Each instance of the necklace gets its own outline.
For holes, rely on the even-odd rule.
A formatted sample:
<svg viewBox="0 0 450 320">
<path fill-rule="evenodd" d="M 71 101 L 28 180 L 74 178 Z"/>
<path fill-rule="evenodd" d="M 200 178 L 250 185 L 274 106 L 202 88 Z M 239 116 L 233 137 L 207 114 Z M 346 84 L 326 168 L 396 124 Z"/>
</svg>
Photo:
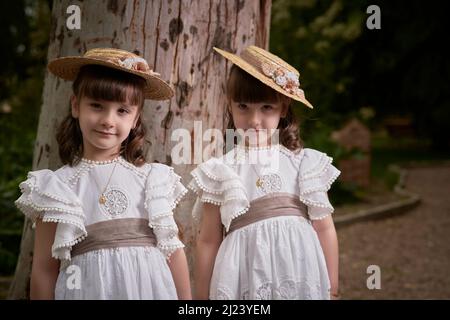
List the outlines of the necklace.
<svg viewBox="0 0 450 320">
<path fill-rule="evenodd" d="M 256 182 L 256 187 L 260 188 L 263 187 L 263 180 L 262 180 L 260 175 L 257 171 L 254 164 L 250 164 L 250 165 L 253 169 L 257 177 Z"/>
<path fill-rule="evenodd" d="M 262 161 L 263 153 L 257 153 L 257 160 L 256 158 L 257 163 L 255 164 L 250 163 L 250 164 L 254 171 L 257 177 L 256 182 L 256 187 L 261 188 L 263 187 L 265 178 L 268 175 L 263 175 L 259 174 L 255 167 L 258 163 Z M 270 148 L 264 147 L 258 147 L 254 150 L 260 151 L 258 150 L 270 150 Z"/>
<path fill-rule="evenodd" d="M 255 165 L 251 165 L 257 177 L 255 184 L 257 188 L 261 190 L 265 193 L 270 193 L 279 191 L 281 188 L 282 182 L 281 178 L 278 174 L 274 173 L 270 174 L 265 174 L 261 176 L 257 171 L 255 167 Z"/>
<path fill-rule="evenodd" d="M 94 180 L 99 190 L 102 190 L 101 192 L 98 200 L 100 204 L 105 205 L 107 199 L 105 195 L 105 192 L 109 184 L 114 172 L 117 165 L 117 161 L 116 161 L 113 168 L 108 180 L 103 190 L 101 189 L 94 175 Z"/>
</svg>

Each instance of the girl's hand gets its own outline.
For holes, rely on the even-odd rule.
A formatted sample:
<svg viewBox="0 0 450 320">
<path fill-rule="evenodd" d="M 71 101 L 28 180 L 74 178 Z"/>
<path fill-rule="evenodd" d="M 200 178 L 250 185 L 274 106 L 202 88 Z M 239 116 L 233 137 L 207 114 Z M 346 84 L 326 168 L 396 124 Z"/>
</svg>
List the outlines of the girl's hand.
<svg viewBox="0 0 450 320">
<path fill-rule="evenodd" d="M 337 291 L 332 291 L 330 295 L 330 299 L 333 300 L 340 300 L 341 298 L 341 296 L 339 292 Z"/>
</svg>

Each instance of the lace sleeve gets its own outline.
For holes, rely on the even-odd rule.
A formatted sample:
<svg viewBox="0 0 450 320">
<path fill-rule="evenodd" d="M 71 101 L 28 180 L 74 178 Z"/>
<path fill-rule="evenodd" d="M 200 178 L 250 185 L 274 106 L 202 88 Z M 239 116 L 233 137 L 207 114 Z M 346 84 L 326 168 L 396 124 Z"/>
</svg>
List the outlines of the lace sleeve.
<svg viewBox="0 0 450 320">
<path fill-rule="evenodd" d="M 178 249 L 185 247 L 178 237 L 178 228 L 173 216 L 173 211 L 183 196 L 187 193 L 187 189 L 180 183 L 180 176 L 174 173 L 173 168 L 160 164 L 152 164 L 152 166 L 146 182 L 145 199 L 145 206 L 149 215 L 149 225 L 153 230 L 157 239 L 157 246 L 166 257 L 168 259 L 173 252 Z"/>
<path fill-rule="evenodd" d="M 300 200 L 308 206 L 308 214 L 312 220 L 322 219 L 331 214 L 334 210 L 328 198 L 328 194 L 327 193 L 333 183 L 340 174 L 340 171 L 331 164 L 333 159 L 324 153 L 311 149 L 303 149 L 302 152 L 304 153 L 301 159 L 299 175 Z"/>
<path fill-rule="evenodd" d="M 85 227 L 85 217 L 81 203 L 77 196 L 65 183 L 61 181 L 53 171 L 45 169 L 28 173 L 28 179 L 20 184 L 22 195 L 16 200 L 15 204 L 26 216 L 32 220 L 34 226 L 37 219 L 40 218 L 45 222 L 53 222 L 58 223 L 55 239 L 52 249 L 52 254 L 54 258 L 64 260 L 70 260 L 70 251 L 73 245 L 83 240 L 87 235 Z"/>
<path fill-rule="evenodd" d="M 211 203 L 220 206 L 221 220 L 227 231 L 233 219 L 245 213 L 249 208 L 249 203 L 246 191 L 238 175 L 229 167 L 218 159 L 213 158 L 201 164 L 191 172 L 193 178 L 188 186 L 192 190 L 197 194 L 199 200 L 204 203 Z M 199 210 L 193 210 L 194 218 L 198 220 Z"/>
</svg>

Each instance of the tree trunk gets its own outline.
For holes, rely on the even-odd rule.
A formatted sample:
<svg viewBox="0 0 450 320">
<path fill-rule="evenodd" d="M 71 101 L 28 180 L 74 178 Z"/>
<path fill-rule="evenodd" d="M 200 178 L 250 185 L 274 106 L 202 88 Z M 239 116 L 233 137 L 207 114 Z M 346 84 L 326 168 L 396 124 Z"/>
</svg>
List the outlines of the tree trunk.
<svg viewBox="0 0 450 320">
<path fill-rule="evenodd" d="M 146 102 L 144 121 L 148 128 L 148 139 L 151 145 L 147 154 L 148 160 L 174 165 L 176 172 L 182 176 L 185 185 L 190 181 L 189 172 L 196 166 L 192 163 L 187 165 L 172 164 L 171 149 L 178 142 L 170 140 L 173 130 L 183 127 L 193 134 L 194 121 L 201 121 L 204 131 L 208 128 L 222 129 L 224 122 L 223 112 L 226 105 L 224 88 L 227 73 L 231 65 L 212 51 L 213 45 L 237 53 L 250 44 L 267 47 L 269 32 L 271 0 L 247 1 L 210 0 L 182 1 L 161 0 L 147 1 L 95 1 L 77 2 L 81 10 L 81 30 L 67 30 L 66 20 L 70 15 L 65 12 L 74 1 L 54 1 L 52 12 L 53 18 L 47 60 L 62 56 L 83 54 L 86 50 L 97 47 L 114 47 L 136 52 L 146 58 L 152 68 L 174 87 L 176 95 L 172 100 L 163 102 Z M 33 170 L 48 168 L 53 170 L 61 166 L 55 135 L 56 128 L 69 111 L 69 100 L 71 82 L 61 81 L 47 72 L 43 94 L 43 101 L 34 153 Z M 9 294 L 10 299 L 23 299 L 29 296 L 29 280 L 33 250 L 33 233 L 30 222 L 26 221 L 24 226 L 20 254 L 14 278 Z M 194 236 L 191 215 L 194 196 L 191 192 L 181 203 L 175 213 L 182 239 L 187 246 L 186 250 L 191 267 Z"/>
</svg>

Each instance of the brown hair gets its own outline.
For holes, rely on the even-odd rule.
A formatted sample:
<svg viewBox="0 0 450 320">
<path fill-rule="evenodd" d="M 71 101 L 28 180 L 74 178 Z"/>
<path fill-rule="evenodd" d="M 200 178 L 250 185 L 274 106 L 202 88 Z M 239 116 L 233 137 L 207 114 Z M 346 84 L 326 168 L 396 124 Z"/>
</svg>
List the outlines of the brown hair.
<svg viewBox="0 0 450 320">
<path fill-rule="evenodd" d="M 286 117 L 280 119 L 278 127 L 280 131 L 280 143 L 287 148 L 293 151 L 297 150 L 303 146 L 303 144 L 299 134 L 299 124 L 292 110 L 291 105 L 292 99 L 276 91 L 241 69 L 233 65 L 230 71 L 230 75 L 228 79 L 227 88 L 227 94 L 229 99 L 238 102 L 258 103 L 263 102 L 274 103 L 281 102 L 282 106 L 288 108 Z M 233 122 L 232 116 L 230 112 L 230 108 L 226 108 L 227 129 L 236 129 Z"/>
<path fill-rule="evenodd" d="M 145 163 L 144 151 L 145 135 L 146 131 L 141 121 L 141 115 L 145 99 L 143 90 L 145 85 L 145 80 L 137 76 L 118 70 L 96 65 L 86 65 L 81 68 L 72 86 L 73 92 L 78 101 L 85 96 L 96 100 L 115 101 L 126 102 L 139 107 L 138 113 L 139 113 L 136 125 L 130 132 L 127 138 L 122 142 L 120 153 L 127 161 L 137 166 L 139 166 Z M 79 162 L 83 155 L 83 139 L 78 119 L 74 118 L 70 112 L 59 127 L 56 136 L 59 147 L 59 155 L 63 164 L 75 165 Z"/>
</svg>

